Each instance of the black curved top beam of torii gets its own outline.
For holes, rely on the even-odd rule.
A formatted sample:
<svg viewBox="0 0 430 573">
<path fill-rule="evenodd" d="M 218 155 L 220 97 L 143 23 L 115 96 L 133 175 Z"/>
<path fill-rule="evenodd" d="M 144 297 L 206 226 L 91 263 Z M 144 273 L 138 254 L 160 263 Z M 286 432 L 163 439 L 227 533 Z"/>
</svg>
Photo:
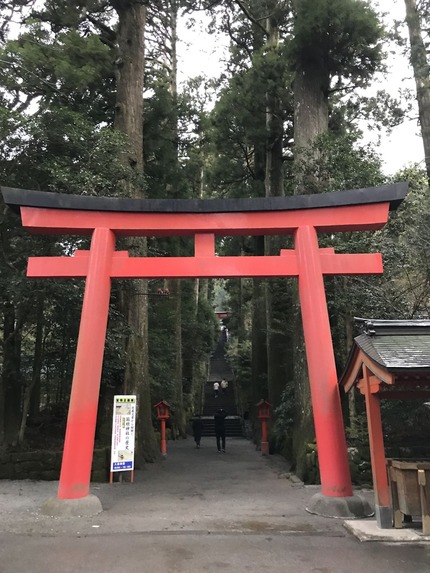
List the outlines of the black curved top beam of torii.
<svg viewBox="0 0 430 573">
<path fill-rule="evenodd" d="M 395 210 L 403 200 L 408 190 L 408 183 L 400 182 L 381 186 L 315 194 L 278 197 L 195 199 L 135 199 L 67 194 L 5 187 L 0 187 L 4 201 L 14 212 L 19 212 L 20 207 L 30 207 L 67 210 L 116 212 L 190 213 L 211 213 L 302 210 L 381 203 L 389 202 L 391 210 Z"/>
</svg>

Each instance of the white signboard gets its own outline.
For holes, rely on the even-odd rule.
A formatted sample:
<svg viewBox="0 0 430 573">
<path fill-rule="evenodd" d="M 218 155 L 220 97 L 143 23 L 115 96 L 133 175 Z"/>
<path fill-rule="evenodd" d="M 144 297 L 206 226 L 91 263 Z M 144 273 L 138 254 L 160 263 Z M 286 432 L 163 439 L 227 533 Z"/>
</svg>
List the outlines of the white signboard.
<svg viewBox="0 0 430 573">
<path fill-rule="evenodd" d="M 136 396 L 132 395 L 118 395 L 114 397 L 111 454 L 111 465 L 110 472 L 134 470 L 134 465 L 135 424 L 136 412 Z"/>
</svg>

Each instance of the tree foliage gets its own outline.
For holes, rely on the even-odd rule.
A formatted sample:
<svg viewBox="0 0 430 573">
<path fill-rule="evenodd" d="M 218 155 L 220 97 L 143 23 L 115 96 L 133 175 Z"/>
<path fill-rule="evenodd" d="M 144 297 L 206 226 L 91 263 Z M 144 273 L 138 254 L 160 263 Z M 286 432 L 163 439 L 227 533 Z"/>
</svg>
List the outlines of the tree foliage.
<svg viewBox="0 0 430 573">
<path fill-rule="evenodd" d="M 356 86 L 366 84 L 381 64 L 382 56 L 382 44 L 381 40 L 383 29 L 377 15 L 368 2 L 353 0 L 297 0 L 296 5 L 296 17 L 294 27 L 294 37 L 291 42 L 291 49 L 293 57 L 293 65 L 299 68 L 310 63 L 325 70 L 329 77 L 337 79 L 337 89 L 341 88 L 345 84 L 351 83 Z"/>
</svg>

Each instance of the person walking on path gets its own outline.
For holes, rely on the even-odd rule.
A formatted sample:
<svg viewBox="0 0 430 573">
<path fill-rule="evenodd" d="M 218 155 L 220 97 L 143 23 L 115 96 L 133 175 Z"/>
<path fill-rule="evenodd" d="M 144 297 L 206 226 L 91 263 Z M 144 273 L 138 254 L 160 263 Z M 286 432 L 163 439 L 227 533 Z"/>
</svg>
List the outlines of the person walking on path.
<svg viewBox="0 0 430 573">
<path fill-rule="evenodd" d="M 221 408 L 217 410 L 214 416 L 215 426 L 215 430 L 217 449 L 220 454 L 222 446 L 222 452 L 225 453 L 225 419 L 228 413 L 223 409 Z"/>
<path fill-rule="evenodd" d="M 228 386 L 228 382 L 224 377 L 221 381 L 221 391 L 223 395 L 226 395 L 227 393 Z"/>
<path fill-rule="evenodd" d="M 218 397 L 220 384 L 216 381 L 215 381 L 213 385 L 214 395 L 215 399 L 216 398 Z"/>
<path fill-rule="evenodd" d="M 200 415 L 198 415 L 193 418 L 192 428 L 193 432 L 194 440 L 196 444 L 196 448 L 200 448 L 200 443 L 202 435 L 203 426 L 203 422 Z"/>
</svg>

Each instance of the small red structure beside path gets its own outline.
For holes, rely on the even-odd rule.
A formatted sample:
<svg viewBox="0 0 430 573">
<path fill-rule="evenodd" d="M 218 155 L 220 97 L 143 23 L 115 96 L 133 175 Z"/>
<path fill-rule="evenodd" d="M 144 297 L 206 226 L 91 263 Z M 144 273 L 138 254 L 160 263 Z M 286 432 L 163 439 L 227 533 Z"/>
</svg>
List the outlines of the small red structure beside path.
<svg viewBox="0 0 430 573">
<path fill-rule="evenodd" d="M 257 416 L 260 421 L 261 419 L 261 443 L 260 447 L 262 455 L 269 455 L 269 444 L 267 440 L 267 422 L 270 418 L 270 412 L 273 405 L 263 399 L 262 399 L 256 404 L 257 410 Z"/>
</svg>

